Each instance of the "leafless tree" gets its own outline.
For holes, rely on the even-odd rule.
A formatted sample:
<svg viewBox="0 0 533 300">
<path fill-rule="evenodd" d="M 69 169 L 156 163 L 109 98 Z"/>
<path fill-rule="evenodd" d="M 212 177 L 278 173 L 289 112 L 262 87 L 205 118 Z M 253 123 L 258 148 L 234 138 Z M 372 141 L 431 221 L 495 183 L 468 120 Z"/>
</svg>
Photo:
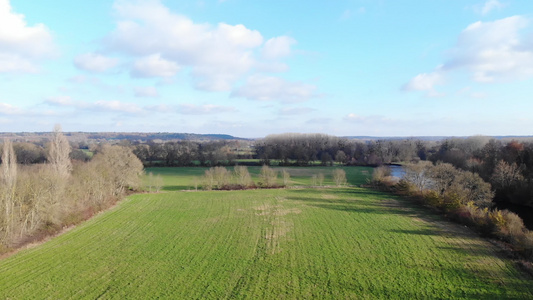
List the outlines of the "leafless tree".
<svg viewBox="0 0 533 300">
<path fill-rule="evenodd" d="M 333 178 L 337 186 L 342 186 L 346 184 L 347 182 L 346 176 L 346 172 L 344 170 L 340 169 L 335 169 L 333 172 Z"/>
<path fill-rule="evenodd" d="M 277 172 L 271 168 L 265 165 L 261 168 L 260 175 L 260 177 L 262 181 L 262 184 L 266 187 L 272 187 L 276 186 L 277 182 Z"/>
<path fill-rule="evenodd" d="M 419 161 L 421 162 L 406 164 L 404 167 L 405 172 L 404 179 L 412 184 L 421 192 L 428 188 L 429 179 L 428 170 L 432 167 L 432 163 L 427 161 Z"/>
<path fill-rule="evenodd" d="M 283 169 L 281 174 L 282 174 L 283 184 L 286 188 L 290 183 L 291 177 L 290 178 L 290 173 L 285 169 Z"/>
<path fill-rule="evenodd" d="M 11 141 L 7 139 L 4 140 L 2 159 L 1 174 L 2 190 L 0 196 L 3 203 L 3 212 L 2 222 L 5 229 L 3 240 L 10 234 L 13 228 L 15 201 L 15 190 L 17 178 L 17 165 L 16 158 Z"/>
<path fill-rule="evenodd" d="M 69 177 L 70 173 L 72 170 L 72 165 L 70 157 L 71 148 L 68 141 L 61 131 L 61 126 L 57 124 L 54 129 L 52 140 L 50 146 L 49 155 L 48 159 L 50 163 L 57 173 L 61 179 L 65 179 Z"/>
<path fill-rule="evenodd" d="M 317 176 L 317 179 L 319 186 L 323 186 L 324 181 L 325 177 L 323 173 L 320 172 Z"/>
<path fill-rule="evenodd" d="M 244 187 L 249 187 L 253 185 L 253 182 L 251 177 L 246 166 L 235 166 L 234 169 L 234 177 L 238 185 L 240 185 Z"/>
</svg>

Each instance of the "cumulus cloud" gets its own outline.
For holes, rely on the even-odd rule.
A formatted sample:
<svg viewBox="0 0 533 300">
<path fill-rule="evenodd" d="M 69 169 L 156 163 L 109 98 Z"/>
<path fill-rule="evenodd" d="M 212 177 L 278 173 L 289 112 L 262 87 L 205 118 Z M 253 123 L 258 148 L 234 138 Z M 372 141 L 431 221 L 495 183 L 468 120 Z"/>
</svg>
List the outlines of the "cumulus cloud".
<svg viewBox="0 0 533 300">
<path fill-rule="evenodd" d="M 449 73 L 462 70 L 468 71 L 475 82 L 493 82 L 523 79 L 533 76 L 533 44 L 529 43 L 527 38 L 520 32 L 529 26 L 529 20 L 521 16 L 514 16 L 490 22 L 476 22 L 470 25 L 460 33 L 455 47 L 448 51 L 448 60 L 431 73 L 423 73 L 416 76 L 402 88 L 406 91 L 426 91 L 430 94 L 434 93 L 434 85 L 443 84 L 444 79 Z"/>
<path fill-rule="evenodd" d="M 245 84 L 235 89 L 231 94 L 232 97 L 243 97 L 252 100 L 269 101 L 276 100 L 286 102 L 300 102 L 305 101 L 313 97 L 317 97 L 316 90 L 316 86 L 299 82 L 292 82 L 276 77 L 257 75 L 253 75 L 248 78 Z"/>
<path fill-rule="evenodd" d="M 437 97 L 443 95 L 435 90 L 435 85 L 443 84 L 444 81 L 444 77 L 442 73 L 439 68 L 435 71 L 430 73 L 423 73 L 416 76 L 412 79 L 406 84 L 401 88 L 405 91 L 425 91 L 427 96 L 432 97 Z"/>
<path fill-rule="evenodd" d="M 172 12 L 158 0 L 141 0 L 133 1 L 119 0 L 114 3 L 117 19 L 116 29 L 104 39 L 105 50 L 130 56 L 135 61 L 130 72 L 133 77 L 157 77 L 170 78 L 183 69 L 187 69 L 192 77 L 192 82 L 197 89 L 211 91 L 230 91 L 234 84 L 253 71 L 281 72 L 288 69 L 287 65 L 276 61 L 291 54 L 291 46 L 297 42 L 292 38 L 287 36 L 274 37 L 266 41 L 259 31 L 248 28 L 241 24 L 232 25 L 224 23 L 213 24 L 205 23 L 197 23 L 185 16 Z"/>
<path fill-rule="evenodd" d="M 153 97 L 151 98 L 159 97 L 159 94 L 156 88 L 154 87 L 149 86 L 147 87 L 135 87 L 134 89 L 134 93 L 136 97 Z"/>
<path fill-rule="evenodd" d="M 271 38 L 264 45 L 262 50 L 262 54 L 264 58 L 272 60 L 282 58 L 290 55 L 291 51 L 291 46 L 297 42 L 292 37 L 285 36 L 281 36 L 279 37 Z"/>
<path fill-rule="evenodd" d="M 0 0 L 0 72 L 37 72 L 36 62 L 44 58 L 52 57 L 56 51 L 50 31 L 44 24 L 37 24 L 31 27 L 26 23 L 24 15 L 13 12 L 9 0 Z"/>
<path fill-rule="evenodd" d="M 433 72 L 431 73 L 423 73 L 416 76 L 408 83 L 404 87 L 405 90 L 412 91 L 429 91 L 433 90 L 436 84 L 442 83 L 442 75 L 438 72 Z"/>
<path fill-rule="evenodd" d="M 529 26 L 529 20 L 520 16 L 514 16 L 491 22 L 477 22 L 470 25 L 459 35 L 458 41 L 456 47 L 450 51 L 451 58 L 448 62 L 444 64 L 443 69 L 450 70 L 464 68 L 472 72 L 474 80 L 480 82 L 492 82 L 498 80 L 515 79 L 528 77 L 533 75 L 533 47 L 527 45 L 524 37 L 519 31 Z"/>
<path fill-rule="evenodd" d="M 154 54 L 142 58 L 137 60 L 134 64 L 131 72 L 132 76 L 137 77 L 171 77 L 175 75 L 180 69 L 177 63 L 161 58 L 160 54 Z"/>
<path fill-rule="evenodd" d="M 183 104 L 179 106 L 179 112 L 183 114 L 197 115 L 212 114 L 226 112 L 232 112 L 236 110 L 234 107 L 222 106 L 210 104 L 203 105 L 187 104 Z"/>
<path fill-rule="evenodd" d="M 253 51 L 262 45 L 263 37 L 258 31 L 249 29 L 240 24 L 232 25 L 220 23 L 215 26 L 208 24 L 198 24 L 184 16 L 173 13 L 157 0 L 150 1 L 117 1 L 114 6 L 120 19 L 115 30 L 106 40 L 106 44 L 110 49 L 138 57 L 151 57 L 152 68 L 142 68 L 137 63 L 132 74 L 154 76 L 170 76 L 176 73 L 178 66 L 184 66 L 191 67 L 196 87 L 205 90 L 229 90 L 233 82 L 237 80 L 254 66 L 255 61 Z M 154 62 L 158 62 L 163 71 L 157 71 Z M 150 72 L 141 72 L 146 69 Z"/>
<path fill-rule="evenodd" d="M 87 54 L 82 54 L 78 56 L 74 59 L 74 64 L 77 68 L 88 71 L 95 72 L 104 72 L 114 67 L 118 64 L 118 59 L 114 58 L 107 57 L 97 53 L 85 53 Z"/>
</svg>

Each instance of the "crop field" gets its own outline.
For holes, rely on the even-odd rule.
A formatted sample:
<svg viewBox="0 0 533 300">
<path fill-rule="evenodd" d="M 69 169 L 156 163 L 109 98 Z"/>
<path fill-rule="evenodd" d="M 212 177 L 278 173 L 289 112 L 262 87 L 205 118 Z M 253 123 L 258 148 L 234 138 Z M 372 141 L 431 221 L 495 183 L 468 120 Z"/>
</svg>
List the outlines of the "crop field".
<svg viewBox="0 0 533 300">
<path fill-rule="evenodd" d="M 390 195 L 358 187 L 312 189 L 308 188 L 233 191 L 177 191 L 181 186 L 188 188 L 191 177 L 203 174 L 200 168 L 152 169 L 153 174 L 162 174 L 169 193 L 132 195 L 111 210 L 99 215 L 76 228 L 41 245 L 20 252 L 0 262 L 0 298 L 15 299 L 47 298 L 52 299 L 153 299 L 243 299 L 361 299 L 468 298 L 531 299 L 533 295 L 533 280 L 517 269 L 512 262 L 501 257 L 499 250 L 462 227 L 445 222 L 441 218 Z M 365 181 L 366 169 L 346 168 L 351 184 Z M 292 167 L 296 184 L 305 184 L 309 174 Z"/>
</svg>

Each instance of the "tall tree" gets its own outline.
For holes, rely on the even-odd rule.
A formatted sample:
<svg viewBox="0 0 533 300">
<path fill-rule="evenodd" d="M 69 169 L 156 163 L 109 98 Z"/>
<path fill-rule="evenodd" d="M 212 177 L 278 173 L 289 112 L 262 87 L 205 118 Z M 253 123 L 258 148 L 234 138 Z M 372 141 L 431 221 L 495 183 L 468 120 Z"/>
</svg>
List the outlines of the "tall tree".
<svg viewBox="0 0 533 300">
<path fill-rule="evenodd" d="M 17 162 L 12 142 L 6 138 L 4 141 L 2 157 L 1 173 L 2 179 L 2 183 L 6 186 L 11 188 L 15 185 L 17 172 Z"/>
<path fill-rule="evenodd" d="M 17 175 L 17 163 L 16 158 L 11 141 L 7 139 L 4 140 L 2 159 L 1 170 L 2 193 L 0 196 L 3 203 L 3 214 L 1 222 L 5 230 L 3 239 L 7 238 L 12 230 L 14 217 L 15 197 L 15 190 Z"/>
<path fill-rule="evenodd" d="M 68 141 L 61 131 L 61 126 L 57 123 L 54 128 L 53 136 L 51 141 L 49 155 L 48 159 L 53 168 L 60 177 L 60 178 L 64 179 L 68 178 L 72 169 L 72 164 L 70 158 L 71 147 Z"/>
</svg>

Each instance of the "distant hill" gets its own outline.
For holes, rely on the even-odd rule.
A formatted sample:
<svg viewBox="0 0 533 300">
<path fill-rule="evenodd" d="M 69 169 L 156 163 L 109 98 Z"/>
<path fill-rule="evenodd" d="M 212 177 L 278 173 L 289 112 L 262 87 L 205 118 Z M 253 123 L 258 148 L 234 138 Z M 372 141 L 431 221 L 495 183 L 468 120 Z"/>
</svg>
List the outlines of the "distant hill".
<svg viewBox="0 0 533 300">
<path fill-rule="evenodd" d="M 132 132 L 64 132 L 64 134 L 70 141 L 96 140 L 105 141 L 126 140 L 144 142 L 151 140 L 159 140 L 163 141 L 176 140 L 193 140 L 198 141 L 221 140 L 250 140 L 244 138 L 236 137 L 225 134 L 204 134 L 182 133 L 168 133 L 164 132 L 154 133 Z M 0 134 L 0 139 L 7 138 L 17 141 L 39 141 L 51 137 L 52 133 L 50 132 L 29 132 L 9 133 L 5 132 Z"/>
<path fill-rule="evenodd" d="M 64 132 L 65 136 L 71 141 L 85 141 L 89 140 L 102 141 L 115 141 L 124 140 L 144 142 L 151 140 L 162 141 L 181 140 L 202 141 L 225 140 L 257 140 L 262 138 L 243 138 L 225 134 L 199 134 L 191 133 L 147 132 Z M 470 136 L 411 136 L 395 137 L 361 136 L 341 136 L 340 138 L 363 141 L 390 140 L 401 140 L 410 139 L 428 141 L 440 141 L 451 138 L 464 139 Z M 52 132 L 0 132 L 0 139 L 8 138 L 14 141 L 23 142 L 36 142 L 51 138 Z M 508 136 L 487 136 L 487 137 L 507 141 L 513 140 L 524 141 L 533 141 L 533 136 L 526 136 L 510 135 Z"/>
</svg>

